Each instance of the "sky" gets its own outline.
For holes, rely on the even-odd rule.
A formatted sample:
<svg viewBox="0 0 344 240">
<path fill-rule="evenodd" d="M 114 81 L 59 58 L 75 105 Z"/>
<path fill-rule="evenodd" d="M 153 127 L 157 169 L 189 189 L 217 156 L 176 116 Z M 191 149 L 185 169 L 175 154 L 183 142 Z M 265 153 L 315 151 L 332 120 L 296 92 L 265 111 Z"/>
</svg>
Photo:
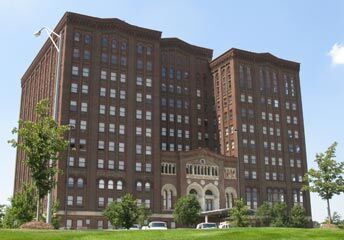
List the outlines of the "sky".
<svg viewBox="0 0 344 240">
<path fill-rule="evenodd" d="M 87 0 L 79 1 L 61 0 L 57 1 L 37 0 L 0 0 L 0 27 L 1 31 L 0 46 L 0 66 L 1 70 L 0 87 L 0 203 L 7 203 L 13 192 L 15 164 L 15 151 L 7 142 L 12 136 L 11 129 L 17 125 L 19 114 L 21 89 L 20 84 L 21 77 L 45 41 L 47 36 L 36 38 L 32 34 L 43 26 L 54 27 L 66 11 L 70 11 L 105 18 L 119 18 L 132 24 L 161 31 L 163 37 L 177 37 L 189 43 L 214 49 L 214 58 L 232 47 L 258 52 L 269 52 L 276 56 L 301 63 L 300 74 L 308 161 L 309 168 L 316 167 L 314 161 L 315 154 L 326 150 L 334 141 L 338 141 L 337 154 L 337 161 L 344 161 L 344 22 L 344 1 L 279 0 L 239 1 L 198 0 L 152 1 L 107 1 L 101 0 L 93 1 Z M 323 221 L 326 215 L 326 202 L 320 199 L 316 194 L 312 194 L 311 202 L 313 219 Z M 339 212 L 344 218 L 344 194 L 332 198 L 332 210 Z"/>
</svg>

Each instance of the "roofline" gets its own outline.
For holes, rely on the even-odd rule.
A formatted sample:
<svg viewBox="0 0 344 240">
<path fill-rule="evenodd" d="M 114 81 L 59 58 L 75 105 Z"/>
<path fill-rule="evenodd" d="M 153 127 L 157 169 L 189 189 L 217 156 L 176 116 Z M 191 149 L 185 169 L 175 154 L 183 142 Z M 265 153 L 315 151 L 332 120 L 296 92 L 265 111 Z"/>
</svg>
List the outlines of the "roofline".
<svg viewBox="0 0 344 240">
<path fill-rule="evenodd" d="M 210 61 L 213 55 L 213 49 L 206 48 L 194 45 L 186 42 L 178 38 L 174 37 L 169 37 L 171 38 L 162 38 L 161 41 L 161 47 L 179 47 L 188 52 L 201 55 L 210 59 L 208 60 Z"/>
<path fill-rule="evenodd" d="M 266 52 L 262 53 L 258 53 L 235 48 L 231 48 L 225 52 L 211 61 L 210 64 L 211 67 L 215 67 L 225 61 L 231 58 L 248 59 L 255 62 L 262 62 L 260 63 L 269 62 L 273 62 L 277 65 L 284 67 L 293 69 L 298 70 L 300 69 L 300 63 L 280 58 L 277 57 L 270 53 Z"/>
</svg>

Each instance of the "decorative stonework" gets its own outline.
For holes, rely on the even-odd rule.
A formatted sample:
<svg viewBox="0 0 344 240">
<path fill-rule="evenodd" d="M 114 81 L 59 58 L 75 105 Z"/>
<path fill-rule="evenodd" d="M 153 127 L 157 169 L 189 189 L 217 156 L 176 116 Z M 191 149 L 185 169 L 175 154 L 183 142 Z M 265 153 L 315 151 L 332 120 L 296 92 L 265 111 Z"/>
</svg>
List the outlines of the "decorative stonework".
<svg viewBox="0 0 344 240">
<path fill-rule="evenodd" d="M 224 178 L 227 179 L 232 179 L 230 180 L 235 179 L 236 179 L 236 169 L 234 168 L 225 168 L 224 174 Z"/>
</svg>

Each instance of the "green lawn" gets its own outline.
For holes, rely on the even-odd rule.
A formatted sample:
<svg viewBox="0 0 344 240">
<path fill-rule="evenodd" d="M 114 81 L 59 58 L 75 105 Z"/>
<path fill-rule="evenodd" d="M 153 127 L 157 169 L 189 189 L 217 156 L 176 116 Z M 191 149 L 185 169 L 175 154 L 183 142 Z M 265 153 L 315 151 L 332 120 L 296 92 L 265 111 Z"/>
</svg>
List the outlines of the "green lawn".
<svg viewBox="0 0 344 240">
<path fill-rule="evenodd" d="M 103 239 L 124 240 L 140 239 L 145 240 L 175 240 L 180 239 L 193 240 L 220 240 L 224 239 L 229 240 L 260 240 L 264 239 L 273 240 L 291 239 L 296 240 L 331 240 L 340 239 L 344 240 L 344 230 L 330 229 L 298 229 L 276 228 L 230 228 L 232 229 L 206 230 L 185 230 L 185 229 L 161 231 L 77 231 L 68 231 L 58 230 L 54 231 L 18 230 L 0 230 L 0 240 L 20 240 L 24 239 L 41 240 L 63 239 L 74 240 L 78 239 L 87 240 L 95 239 L 99 240 Z"/>
</svg>

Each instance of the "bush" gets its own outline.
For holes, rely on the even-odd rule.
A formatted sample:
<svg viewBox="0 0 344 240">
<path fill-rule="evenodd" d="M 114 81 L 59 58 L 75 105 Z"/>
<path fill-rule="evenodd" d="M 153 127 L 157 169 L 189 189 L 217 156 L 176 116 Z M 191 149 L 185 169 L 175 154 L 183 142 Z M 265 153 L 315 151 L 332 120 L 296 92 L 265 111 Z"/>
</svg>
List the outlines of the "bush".
<svg viewBox="0 0 344 240">
<path fill-rule="evenodd" d="M 176 222 L 187 226 L 193 226 L 198 221 L 201 210 L 201 207 L 199 203 L 195 194 L 190 194 L 179 198 L 175 206 L 175 209 L 173 213 L 173 216 Z"/>
<path fill-rule="evenodd" d="M 272 208 L 272 217 L 271 226 L 276 227 L 288 227 L 289 223 L 289 220 L 287 210 L 287 204 L 283 202 L 277 202 L 279 203 L 275 203 Z"/>
<path fill-rule="evenodd" d="M 272 207 L 270 203 L 266 202 L 264 202 L 258 209 L 256 213 L 257 218 L 262 226 L 270 226 L 270 224 L 272 220 Z"/>
<path fill-rule="evenodd" d="M 302 228 L 306 227 L 309 221 L 308 220 L 305 213 L 305 209 L 302 206 L 298 205 L 294 205 L 291 211 L 290 218 L 290 226 L 298 228 Z"/>
<path fill-rule="evenodd" d="M 249 226 L 249 223 L 248 218 L 249 212 L 248 208 L 245 204 L 243 200 L 244 199 L 237 199 L 235 202 L 234 206 L 233 208 L 229 210 L 229 215 L 232 222 L 231 224 L 234 226 L 241 227 L 245 227 Z"/>
</svg>

